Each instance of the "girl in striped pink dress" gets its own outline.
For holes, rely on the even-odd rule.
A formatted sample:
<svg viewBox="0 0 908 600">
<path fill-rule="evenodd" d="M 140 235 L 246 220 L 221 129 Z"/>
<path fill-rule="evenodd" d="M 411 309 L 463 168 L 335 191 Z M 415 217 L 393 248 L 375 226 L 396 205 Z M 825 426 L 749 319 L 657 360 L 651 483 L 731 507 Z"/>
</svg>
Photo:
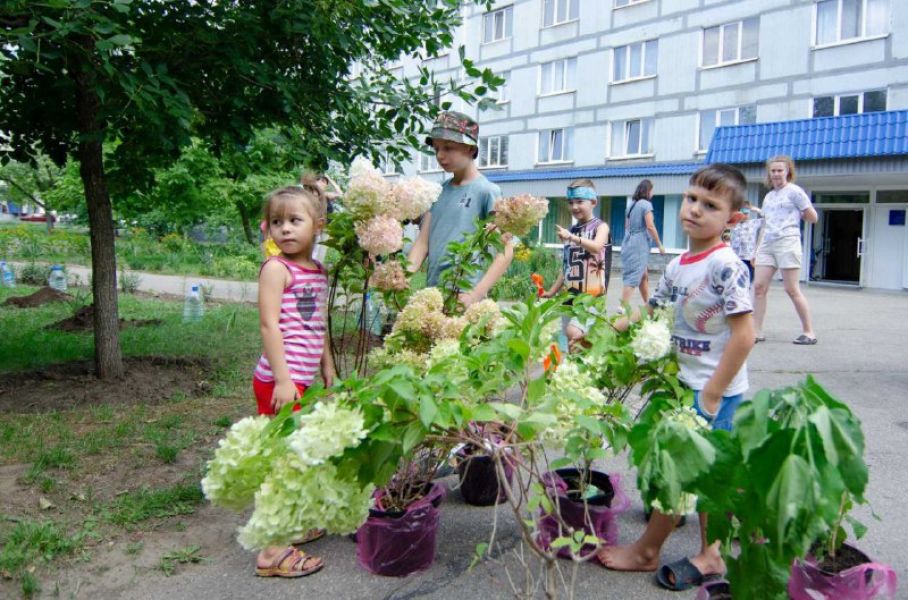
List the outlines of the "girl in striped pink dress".
<svg viewBox="0 0 908 600">
<path fill-rule="evenodd" d="M 326 305 L 328 282 L 324 267 L 312 258 L 314 243 L 326 220 L 326 203 L 322 192 L 313 182 L 279 189 L 270 193 L 265 203 L 264 216 L 268 234 L 280 250 L 279 255 L 269 257 L 260 270 L 258 300 L 261 332 L 264 350 L 255 370 L 252 383 L 260 414 L 275 415 L 283 405 L 297 401 L 319 374 L 328 388 L 332 385 L 335 371 L 327 335 Z M 287 548 L 272 547 L 263 549 L 257 560 L 256 574 L 262 576 L 297 577 L 311 574 L 323 566 L 322 559 L 303 553 L 292 546 Z M 324 531 L 315 531 L 303 541 L 311 541 L 323 535 Z"/>
</svg>

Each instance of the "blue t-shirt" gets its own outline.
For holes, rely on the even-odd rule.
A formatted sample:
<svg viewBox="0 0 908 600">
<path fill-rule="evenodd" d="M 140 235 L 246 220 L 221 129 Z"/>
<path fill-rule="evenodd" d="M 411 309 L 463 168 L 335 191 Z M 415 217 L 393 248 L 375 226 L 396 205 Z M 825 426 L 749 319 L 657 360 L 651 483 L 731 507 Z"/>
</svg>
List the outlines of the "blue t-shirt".
<svg viewBox="0 0 908 600">
<path fill-rule="evenodd" d="M 464 185 L 454 185 L 451 178 L 443 184 L 441 194 L 430 210 L 431 218 L 428 247 L 427 286 L 437 286 L 441 272 L 450 266 L 446 258 L 446 248 L 451 241 L 461 241 L 468 235 L 474 232 L 476 218 L 485 219 L 494 209 L 495 201 L 502 196 L 500 188 L 488 180 L 484 175 L 480 174 L 477 178 Z"/>
</svg>

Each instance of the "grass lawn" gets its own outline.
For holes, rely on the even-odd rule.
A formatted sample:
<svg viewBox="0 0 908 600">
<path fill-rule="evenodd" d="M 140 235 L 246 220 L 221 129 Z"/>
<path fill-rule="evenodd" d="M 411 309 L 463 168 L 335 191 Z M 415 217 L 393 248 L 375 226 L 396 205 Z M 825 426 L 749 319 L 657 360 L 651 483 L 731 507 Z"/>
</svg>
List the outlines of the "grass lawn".
<svg viewBox="0 0 908 600">
<path fill-rule="evenodd" d="M 120 342 L 125 357 L 185 357 L 204 360 L 203 385 L 173 390 L 167 397 L 145 402 L 140 388 L 128 404 L 91 400 L 66 409 L 18 412 L 14 409 L 0 412 L 0 588 L 0 597 L 33 596 L 59 567 L 96 559 L 100 549 L 122 544 L 126 556 L 141 553 L 141 543 L 134 540 L 141 532 L 179 530 L 204 501 L 199 485 L 203 464 L 228 425 L 255 410 L 248 381 L 260 348 L 256 308 L 234 304 L 209 304 L 202 323 L 182 324 L 182 303 L 121 294 L 120 313 L 125 319 L 161 319 L 160 325 L 123 329 Z M 16 395 L 5 383 L 41 368 L 52 375 L 56 370 L 53 365 L 93 357 L 92 334 L 49 331 L 45 327 L 72 314 L 80 300 L 26 309 L 0 307 L 0 393 Z M 199 562 L 201 548 L 172 548 L 161 556 L 159 569 L 167 575 L 180 565 Z M 95 382 L 90 376 L 71 380 L 73 395 L 90 391 Z M 37 289 L 23 286 L 0 290 L 0 304 L 10 296 L 26 295 Z M 179 362 L 162 368 L 181 368 Z"/>
</svg>

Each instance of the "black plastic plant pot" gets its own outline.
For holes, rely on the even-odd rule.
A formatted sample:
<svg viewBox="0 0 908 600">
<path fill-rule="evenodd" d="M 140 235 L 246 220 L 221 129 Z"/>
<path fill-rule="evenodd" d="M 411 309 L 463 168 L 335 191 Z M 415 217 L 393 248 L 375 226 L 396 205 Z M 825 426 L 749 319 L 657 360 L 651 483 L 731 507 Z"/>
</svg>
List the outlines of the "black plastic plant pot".
<svg viewBox="0 0 908 600">
<path fill-rule="evenodd" d="M 370 515 L 356 533 L 356 552 L 358 564 L 373 574 L 401 577 L 428 568 L 434 560 L 436 547 L 436 537 L 439 521 L 439 506 L 445 494 L 445 487 L 440 483 L 433 483 L 425 496 L 410 505 L 402 512 L 370 511 Z"/>
<path fill-rule="evenodd" d="M 487 455 L 473 455 L 466 458 L 459 463 L 457 467 L 460 482 L 459 487 L 460 493 L 466 503 L 475 506 L 489 506 L 503 502 L 506 498 L 506 493 L 504 487 L 500 485 L 496 466 L 493 458 Z M 506 460 L 504 466 L 505 474 L 510 484 L 513 471 L 511 464 Z"/>
<path fill-rule="evenodd" d="M 581 485 L 585 479 L 585 484 L 595 486 L 601 492 L 586 499 L 588 505 L 595 506 L 610 506 L 614 497 L 615 493 L 609 474 L 593 470 L 583 473 L 580 469 L 571 468 L 557 469 L 555 473 L 567 484 L 566 497 L 576 503 L 583 504 L 583 498 L 581 497 L 583 486 Z"/>
</svg>

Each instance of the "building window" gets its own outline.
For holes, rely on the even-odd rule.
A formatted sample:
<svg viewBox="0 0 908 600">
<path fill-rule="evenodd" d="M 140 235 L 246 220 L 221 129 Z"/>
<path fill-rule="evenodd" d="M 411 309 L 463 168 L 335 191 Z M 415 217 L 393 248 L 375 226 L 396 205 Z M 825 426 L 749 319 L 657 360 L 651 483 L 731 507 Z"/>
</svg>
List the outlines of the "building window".
<svg viewBox="0 0 908 600">
<path fill-rule="evenodd" d="M 543 26 L 548 27 L 560 24 L 577 19 L 579 12 L 579 0 L 543 0 Z"/>
<path fill-rule="evenodd" d="M 653 118 L 643 118 L 612 123 L 611 157 L 628 157 L 648 155 L 653 153 L 652 137 L 653 123 Z"/>
<path fill-rule="evenodd" d="M 649 0 L 615 0 L 614 5 L 615 8 L 620 8 L 636 4 L 643 3 Z"/>
<path fill-rule="evenodd" d="M 502 167 L 508 164 L 508 136 L 490 136 L 488 137 L 481 137 L 479 141 L 479 167 Z"/>
<path fill-rule="evenodd" d="M 889 0 L 817 0 L 816 5 L 816 45 L 824 45 L 886 34 L 889 30 Z"/>
<path fill-rule="evenodd" d="M 656 75 L 657 69 L 658 47 L 658 40 L 651 40 L 614 48 L 614 57 L 613 82 L 619 82 Z"/>
<path fill-rule="evenodd" d="M 737 62 L 756 58 L 758 53 L 759 21 L 757 17 L 704 29 L 703 34 L 703 43 L 702 66 L 707 67 Z"/>
<path fill-rule="evenodd" d="M 419 171 L 422 172 L 441 171 L 441 168 L 437 161 L 436 157 L 434 153 L 420 152 L 419 155 Z"/>
<path fill-rule="evenodd" d="M 501 73 L 500 75 L 505 81 L 498 87 L 497 94 L 497 103 L 500 104 L 510 102 L 510 84 L 511 76 L 510 71 L 506 73 Z"/>
<path fill-rule="evenodd" d="M 753 105 L 715 110 L 700 111 L 700 121 L 698 141 L 698 150 L 703 152 L 707 151 L 716 128 L 720 126 L 730 126 L 748 124 L 752 124 L 756 122 L 756 107 Z"/>
<path fill-rule="evenodd" d="M 561 59 L 542 64 L 540 68 L 540 94 L 543 95 L 574 90 L 576 77 L 576 58 L 569 58 L 567 59 Z"/>
<path fill-rule="evenodd" d="M 538 162 L 543 163 L 573 161 L 573 130 L 570 128 L 546 130 L 539 132 L 539 143 Z"/>
<path fill-rule="evenodd" d="M 813 98 L 812 117 L 824 117 L 882 111 L 886 111 L 887 97 L 887 90 L 876 90 L 862 93 L 833 95 Z"/>
<path fill-rule="evenodd" d="M 483 43 L 489 43 L 506 39 L 512 37 L 513 17 L 513 5 L 505 8 L 499 9 L 488 13 L 483 16 Z"/>
<path fill-rule="evenodd" d="M 383 154 L 380 161 L 379 167 L 382 173 L 386 175 L 393 175 L 398 173 L 397 168 L 395 164 L 391 159 L 388 154 Z"/>
</svg>

